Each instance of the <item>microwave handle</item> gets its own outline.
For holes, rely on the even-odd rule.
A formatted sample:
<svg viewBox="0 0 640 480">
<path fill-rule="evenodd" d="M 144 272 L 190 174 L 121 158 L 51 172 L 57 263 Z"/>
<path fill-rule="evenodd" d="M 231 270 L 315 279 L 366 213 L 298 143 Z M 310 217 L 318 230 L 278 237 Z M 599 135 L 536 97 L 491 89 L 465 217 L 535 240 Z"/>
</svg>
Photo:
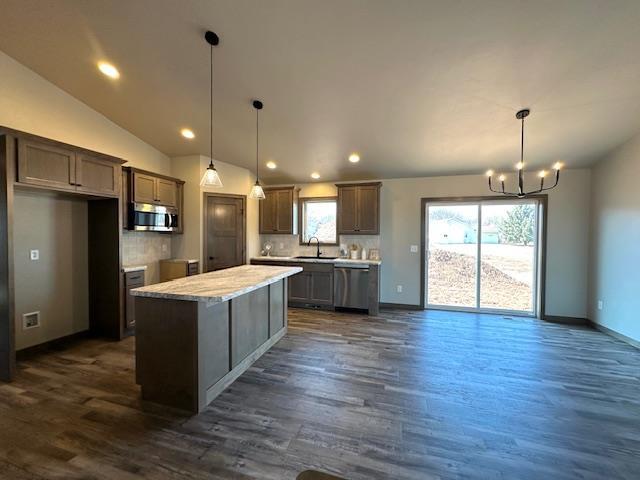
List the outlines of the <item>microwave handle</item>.
<svg viewBox="0 0 640 480">
<path fill-rule="evenodd" d="M 169 214 L 165 214 L 165 227 L 167 228 L 171 227 L 171 216 Z"/>
</svg>

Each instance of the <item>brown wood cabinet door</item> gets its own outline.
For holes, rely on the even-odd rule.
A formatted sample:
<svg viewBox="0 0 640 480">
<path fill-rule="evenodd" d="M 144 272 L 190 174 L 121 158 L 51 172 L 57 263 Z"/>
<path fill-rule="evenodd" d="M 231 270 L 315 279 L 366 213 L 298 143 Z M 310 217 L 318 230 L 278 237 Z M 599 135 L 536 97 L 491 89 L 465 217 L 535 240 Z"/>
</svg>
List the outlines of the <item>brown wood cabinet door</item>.
<svg viewBox="0 0 640 480">
<path fill-rule="evenodd" d="M 276 191 L 276 222 L 277 226 L 276 229 L 277 233 L 293 233 L 293 190 L 289 189 L 287 190 L 282 190 Z"/>
<path fill-rule="evenodd" d="M 151 176 L 135 172 L 133 173 L 134 181 L 134 197 L 133 201 L 139 203 L 157 203 L 156 188 L 156 178 Z"/>
<path fill-rule="evenodd" d="M 259 217 L 260 233 L 277 233 L 277 191 L 269 190 L 265 190 L 265 199 L 259 202 Z"/>
<path fill-rule="evenodd" d="M 135 326 L 135 298 L 131 293 L 132 289 L 144 286 L 144 272 L 141 271 L 137 272 L 129 272 L 125 273 L 125 322 L 126 328 L 131 328 Z"/>
<path fill-rule="evenodd" d="M 379 234 L 379 188 L 376 186 L 363 186 L 357 188 L 357 232 L 361 234 Z"/>
<path fill-rule="evenodd" d="M 38 185 L 60 190 L 75 190 L 75 172 L 76 152 L 63 148 L 20 138 L 18 142 L 18 181 L 27 184 Z"/>
<path fill-rule="evenodd" d="M 317 305 L 333 305 L 333 272 L 320 272 L 316 271 L 311 273 L 310 302 Z"/>
<path fill-rule="evenodd" d="M 291 302 L 300 302 L 309 303 L 311 296 L 311 273 L 309 272 L 302 271 L 288 278 L 288 300 Z"/>
<path fill-rule="evenodd" d="M 237 197 L 229 197 L 209 195 L 206 199 L 205 223 L 206 259 L 206 272 L 245 264 L 244 246 L 245 236 L 244 228 L 245 224 L 244 215 L 244 199 Z"/>
<path fill-rule="evenodd" d="M 117 163 L 112 162 L 85 154 L 78 154 L 76 158 L 76 179 L 77 191 L 117 197 L 120 193 L 121 179 L 121 165 Z"/>
<path fill-rule="evenodd" d="M 177 184 L 173 181 L 161 178 L 156 178 L 156 197 L 157 203 L 162 204 L 160 205 L 175 207 L 177 204 Z"/>
<path fill-rule="evenodd" d="M 357 223 L 357 187 L 353 186 L 347 187 L 338 187 L 338 233 L 357 233 L 358 226 Z"/>
</svg>

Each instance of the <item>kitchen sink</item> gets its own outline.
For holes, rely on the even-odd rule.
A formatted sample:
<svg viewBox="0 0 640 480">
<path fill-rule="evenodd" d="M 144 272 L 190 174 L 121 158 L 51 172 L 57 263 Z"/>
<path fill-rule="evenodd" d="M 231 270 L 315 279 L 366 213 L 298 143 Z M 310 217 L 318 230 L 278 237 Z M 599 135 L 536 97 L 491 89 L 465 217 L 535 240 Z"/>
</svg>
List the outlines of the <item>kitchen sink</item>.
<svg viewBox="0 0 640 480">
<path fill-rule="evenodd" d="M 329 257 L 323 256 L 319 257 L 315 256 L 296 256 L 295 259 L 316 259 L 333 260 L 337 258 L 339 257 Z"/>
</svg>

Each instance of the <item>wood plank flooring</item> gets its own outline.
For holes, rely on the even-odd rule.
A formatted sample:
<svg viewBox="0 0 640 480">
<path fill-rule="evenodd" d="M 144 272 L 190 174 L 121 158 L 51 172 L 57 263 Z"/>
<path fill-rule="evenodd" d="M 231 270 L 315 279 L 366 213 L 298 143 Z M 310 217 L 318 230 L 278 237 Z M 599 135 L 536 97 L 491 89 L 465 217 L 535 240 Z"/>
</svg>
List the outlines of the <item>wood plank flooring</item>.
<svg viewBox="0 0 640 480">
<path fill-rule="evenodd" d="M 64 349 L 35 355 L 18 363 L 17 382 L 0 385 L 0 478 L 15 479 L 179 479 L 293 479 L 303 470 L 316 469 L 349 479 L 640 479 L 640 351 L 592 329 L 544 323 L 536 320 L 444 312 L 382 311 L 378 317 L 291 309 L 289 334 L 247 371 L 201 415 L 189 418 L 161 408 L 143 412 L 134 380 L 133 339 L 117 343 L 85 339 Z"/>
</svg>

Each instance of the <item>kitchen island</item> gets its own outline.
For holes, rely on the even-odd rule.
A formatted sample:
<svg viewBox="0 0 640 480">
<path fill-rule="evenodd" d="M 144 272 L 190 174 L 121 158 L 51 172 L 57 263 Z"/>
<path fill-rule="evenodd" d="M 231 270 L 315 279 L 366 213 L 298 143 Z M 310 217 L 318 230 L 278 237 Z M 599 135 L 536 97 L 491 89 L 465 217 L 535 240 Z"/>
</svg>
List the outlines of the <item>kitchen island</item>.
<svg viewBox="0 0 640 480">
<path fill-rule="evenodd" d="M 301 267 L 245 265 L 134 289 L 136 316 L 136 380 L 141 387 L 143 400 L 166 405 L 196 413 L 200 412 L 263 354 L 285 335 L 287 330 L 287 278 L 301 271 Z"/>
</svg>

